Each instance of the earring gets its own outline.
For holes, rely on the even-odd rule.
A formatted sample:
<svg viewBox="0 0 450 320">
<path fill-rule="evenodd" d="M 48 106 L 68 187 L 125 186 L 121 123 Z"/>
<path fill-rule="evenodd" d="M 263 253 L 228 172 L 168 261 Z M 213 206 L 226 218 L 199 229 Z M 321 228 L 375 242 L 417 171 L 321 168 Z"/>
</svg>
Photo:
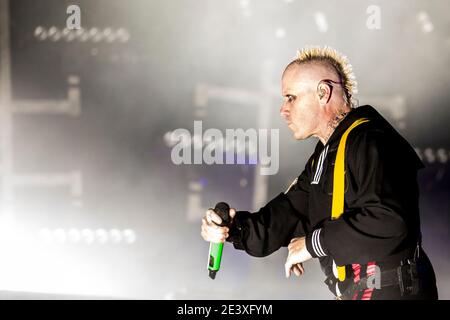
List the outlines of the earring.
<svg viewBox="0 0 450 320">
<path fill-rule="evenodd" d="M 319 93 L 319 98 L 322 99 L 323 98 L 325 94 L 324 90 L 320 90 L 322 91 Z"/>
</svg>

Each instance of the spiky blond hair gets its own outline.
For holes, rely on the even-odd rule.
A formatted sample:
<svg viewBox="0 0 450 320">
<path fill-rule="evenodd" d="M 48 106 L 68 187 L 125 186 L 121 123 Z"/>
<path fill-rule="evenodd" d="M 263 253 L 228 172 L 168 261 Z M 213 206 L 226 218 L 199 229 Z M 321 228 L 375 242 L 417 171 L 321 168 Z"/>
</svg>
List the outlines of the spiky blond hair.
<svg viewBox="0 0 450 320">
<path fill-rule="evenodd" d="M 353 95 L 357 93 L 357 83 L 351 65 L 348 60 L 347 57 L 331 47 L 326 46 L 322 47 L 314 46 L 310 46 L 297 51 L 296 59 L 289 64 L 288 67 L 294 64 L 304 64 L 312 62 L 322 62 L 333 68 L 337 74 L 342 85 L 344 93 L 344 100 L 350 105 Z"/>
</svg>

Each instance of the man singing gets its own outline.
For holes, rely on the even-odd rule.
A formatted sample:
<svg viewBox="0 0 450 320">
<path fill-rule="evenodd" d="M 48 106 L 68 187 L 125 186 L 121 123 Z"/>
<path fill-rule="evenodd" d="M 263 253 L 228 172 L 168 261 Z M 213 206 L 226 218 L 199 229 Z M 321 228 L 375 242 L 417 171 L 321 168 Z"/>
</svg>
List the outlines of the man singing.
<svg viewBox="0 0 450 320">
<path fill-rule="evenodd" d="M 281 193 L 257 212 L 253 213 L 231 209 L 232 222 L 229 227 L 218 227 L 222 219 L 209 209 L 202 221 L 202 236 L 204 240 L 218 243 L 226 241 L 253 256 L 261 257 L 269 255 L 283 246 L 288 246 L 288 255 L 285 266 L 286 277 L 292 272 L 299 276 L 304 272 L 302 263 L 313 258 L 318 258 L 326 278 L 325 282 L 337 299 L 361 300 L 380 299 L 437 299 L 436 279 L 430 262 L 421 246 L 420 220 L 419 216 L 417 172 L 424 166 L 408 142 L 371 106 L 352 107 L 352 98 L 357 89 L 351 67 L 346 58 L 336 51 L 328 47 L 320 48 L 315 47 L 301 50 L 296 59 L 287 66 L 282 76 L 282 93 L 284 100 L 280 112 L 296 140 L 301 140 L 316 136 L 319 140 L 303 171 L 285 192 Z"/>
</svg>

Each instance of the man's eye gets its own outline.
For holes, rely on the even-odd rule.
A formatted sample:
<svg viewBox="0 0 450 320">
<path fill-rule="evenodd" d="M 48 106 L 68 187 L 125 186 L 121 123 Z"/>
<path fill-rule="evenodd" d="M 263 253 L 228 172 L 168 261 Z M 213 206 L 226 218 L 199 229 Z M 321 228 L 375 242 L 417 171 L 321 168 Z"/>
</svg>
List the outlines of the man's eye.
<svg viewBox="0 0 450 320">
<path fill-rule="evenodd" d="M 289 102 L 293 102 L 295 98 L 294 96 L 288 95 L 287 98 L 288 103 Z"/>
</svg>

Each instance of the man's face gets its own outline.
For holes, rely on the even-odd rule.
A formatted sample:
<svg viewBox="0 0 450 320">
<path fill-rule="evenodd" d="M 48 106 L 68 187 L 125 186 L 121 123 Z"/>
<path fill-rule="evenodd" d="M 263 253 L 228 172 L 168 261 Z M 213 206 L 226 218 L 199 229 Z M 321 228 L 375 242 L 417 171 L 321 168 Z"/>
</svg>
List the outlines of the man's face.
<svg viewBox="0 0 450 320">
<path fill-rule="evenodd" d="M 293 132 L 294 138 L 298 140 L 310 137 L 318 132 L 321 115 L 321 109 L 316 92 L 317 81 L 314 76 L 314 72 L 306 67 L 292 66 L 284 72 L 282 79 L 282 86 L 283 104 L 280 110 L 281 115 L 287 123 L 290 130 Z"/>
</svg>

